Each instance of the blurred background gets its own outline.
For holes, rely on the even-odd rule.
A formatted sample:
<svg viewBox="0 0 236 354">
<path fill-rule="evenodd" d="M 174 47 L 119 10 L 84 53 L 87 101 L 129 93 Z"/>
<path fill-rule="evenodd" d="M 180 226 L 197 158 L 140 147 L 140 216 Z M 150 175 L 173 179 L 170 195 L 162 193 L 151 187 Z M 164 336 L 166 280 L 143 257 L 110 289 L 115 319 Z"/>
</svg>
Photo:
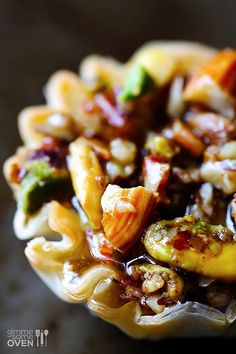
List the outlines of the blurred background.
<svg viewBox="0 0 236 354">
<path fill-rule="evenodd" d="M 17 113 L 26 106 L 44 103 L 42 89 L 48 77 L 56 70 L 65 68 L 77 71 L 80 60 L 89 53 L 109 54 L 120 60 L 127 60 L 134 50 L 148 40 L 159 39 L 183 39 L 197 41 L 218 47 L 236 46 L 236 0 L 121 0 L 117 1 L 105 0 L 0 0 L 0 161 L 1 165 L 7 157 L 13 154 L 20 141 L 17 130 Z M 24 256 L 24 242 L 15 239 L 12 227 L 12 222 L 15 206 L 10 191 L 1 175 L 0 190 L 0 235 L 1 239 L 0 254 L 1 279 L 0 284 L 0 353 L 27 353 L 26 349 L 12 349 L 6 347 L 6 333 L 8 329 L 35 329 L 40 328 L 49 330 L 48 349 L 40 348 L 39 353 L 95 354 L 100 353 L 127 353 L 131 354 L 148 353 L 172 354 L 177 353 L 207 353 L 215 344 L 220 352 L 236 344 L 233 338 L 222 338 L 189 340 L 165 340 L 160 342 L 136 341 L 128 338 L 117 329 L 92 316 L 83 306 L 67 304 L 60 301 L 50 292 L 31 269 Z M 37 353 L 36 348 L 28 350 L 31 353 Z"/>
</svg>

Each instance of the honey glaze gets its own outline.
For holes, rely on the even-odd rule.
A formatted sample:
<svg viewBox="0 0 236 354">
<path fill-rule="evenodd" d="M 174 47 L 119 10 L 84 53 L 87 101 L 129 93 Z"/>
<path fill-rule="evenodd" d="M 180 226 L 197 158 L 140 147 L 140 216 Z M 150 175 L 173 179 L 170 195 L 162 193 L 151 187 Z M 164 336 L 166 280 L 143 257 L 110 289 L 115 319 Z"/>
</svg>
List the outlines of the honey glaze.
<svg viewBox="0 0 236 354">
<path fill-rule="evenodd" d="M 142 314 L 156 314 L 147 304 L 150 298 L 142 292 L 142 281 L 139 276 L 131 274 L 130 269 L 132 266 L 144 264 L 160 264 L 165 265 L 161 262 L 158 262 L 148 255 L 144 253 L 125 261 L 118 253 L 115 258 L 105 258 L 104 256 L 100 259 L 94 257 L 88 262 L 81 264 L 74 262 L 72 263 L 74 276 L 75 278 L 81 275 L 92 266 L 102 264 L 109 264 L 113 266 L 119 274 L 118 279 L 107 279 L 102 281 L 95 293 L 96 301 L 102 302 L 111 307 L 116 308 L 130 302 L 135 302 L 139 304 L 141 309 Z M 224 313 L 229 304 L 236 295 L 236 289 L 234 284 L 227 284 L 211 279 L 201 279 L 196 275 L 192 273 L 186 273 L 179 269 L 174 269 L 182 278 L 184 280 L 185 286 L 182 302 L 191 301 L 197 301 L 203 304 L 216 307 Z M 165 287 L 153 294 L 152 301 L 154 301 L 154 296 L 156 296 L 155 302 L 159 306 L 167 308 L 167 307 L 171 306 L 166 299 L 160 297 L 160 294 L 166 290 Z M 107 291 L 102 291 L 103 287 Z M 140 249 L 143 244 L 140 243 Z"/>
<path fill-rule="evenodd" d="M 138 240 L 132 248 L 124 254 L 114 250 L 109 243 L 109 241 L 105 236 L 103 230 L 95 231 L 89 226 L 88 219 L 81 207 L 76 197 L 73 197 L 71 203 L 80 215 L 90 252 L 91 258 L 77 261 L 75 260 L 66 262 L 64 269 L 64 277 L 71 283 L 75 282 L 89 270 L 95 266 L 108 265 L 115 269 L 117 276 L 113 278 L 104 279 L 96 286 L 93 297 L 97 301 L 103 303 L 112 308 L 118 308 L 129 302 L 135 302 L 139 304 L 143 314 L 154 314 L 155 312 L 147 305 L 149 298 L 142 290 L 142 283 L 141 276 L 132 274 L 130 270 L 133 266 L 145 264 L 170 266 L 162 262 L 159 262 L 149 255 L 146 251 L 143 244 L 142 239 Z M 230 302 L 236 294 L 235 286 L 232 284 L 225 284 L 212 279 L 202 278 L 190 272 L 187 273 L 180 269 L 175 269 L 185 283 L 185 290 L 181 302 L 190 301 L 196 301 L 219 309 L 224 312 Z M 170 306 L 167 299 L 160 297 L 160 294 L 167 290 L 164 288 L 152 294 L 151 301 L 155 303 L 158 307 L 165 308 Z M 183 232 L 174 243 L 176 249 L 183 249 L 187 236 Z M 229 215 L 227 217 L 229 221 Z"/>
</svg>

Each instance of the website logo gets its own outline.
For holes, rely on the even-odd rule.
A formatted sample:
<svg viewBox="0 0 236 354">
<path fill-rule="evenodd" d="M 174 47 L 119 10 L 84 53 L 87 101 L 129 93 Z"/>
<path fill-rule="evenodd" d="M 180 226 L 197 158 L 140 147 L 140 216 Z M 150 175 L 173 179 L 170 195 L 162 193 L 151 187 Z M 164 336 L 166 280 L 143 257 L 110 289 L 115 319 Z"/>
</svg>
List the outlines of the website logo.
<svg viewBox="0 0 236 354">
<path fill-rule="evenodd" d="M 28 329 L 10 329 L 8 330 L 7 331 L 7 346 L 10 347 L 47 347 L 47 343 L 49 331 L 46 329 L 34 329 L 36 330 Z"/>
</svg>

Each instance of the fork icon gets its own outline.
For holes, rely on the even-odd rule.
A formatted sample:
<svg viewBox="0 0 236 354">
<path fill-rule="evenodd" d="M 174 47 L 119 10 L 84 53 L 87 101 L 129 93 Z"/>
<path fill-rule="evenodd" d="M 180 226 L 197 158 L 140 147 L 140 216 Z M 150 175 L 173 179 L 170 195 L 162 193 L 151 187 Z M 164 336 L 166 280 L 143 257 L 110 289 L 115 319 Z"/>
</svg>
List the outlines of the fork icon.
<svg viewBox="0 0 236 354">
<path fill-rule="evenodd" d="M 40 331 L 39 329 L 36 329 L 35 332 L 36 340 L 36 344 L 38 348 L 39 345 Z"/>
</svg>

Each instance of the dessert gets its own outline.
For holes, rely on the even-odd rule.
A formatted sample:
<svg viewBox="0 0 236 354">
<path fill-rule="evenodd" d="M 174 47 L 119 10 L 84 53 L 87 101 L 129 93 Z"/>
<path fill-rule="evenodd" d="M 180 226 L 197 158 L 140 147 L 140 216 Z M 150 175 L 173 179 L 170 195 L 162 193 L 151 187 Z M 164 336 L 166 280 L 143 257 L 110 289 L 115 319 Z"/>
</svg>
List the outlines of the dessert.
<svg viewBox="0 0 236 354">
<path fill-rule="evenodd" d="M 117 326 L 129 335 L 138 338 L 154 338 L 222 333 L 227 327 L 234 328 L 236 317 L 236 109 L 236 51 L 230 48 L 220 51 L 195 43 L 159 41 L 142 46 L 124 65 L 111 58 L 92 55 L 82 61 L 79 74 L 63 70 L 51 75 L 44 89 L 46 102 L 44 106 L 28 107 L 19 114 L 18 125 L 23 144 L 4 164 L 5 177 L 13 191 L 17 206 L 13 227 L 18 238 L 28 241 L 24 252 L 33 268 L 58 297 L 66 301 L 76 303 L 85 302 L 90 309 L 100 317 Z"/>
</svg>

